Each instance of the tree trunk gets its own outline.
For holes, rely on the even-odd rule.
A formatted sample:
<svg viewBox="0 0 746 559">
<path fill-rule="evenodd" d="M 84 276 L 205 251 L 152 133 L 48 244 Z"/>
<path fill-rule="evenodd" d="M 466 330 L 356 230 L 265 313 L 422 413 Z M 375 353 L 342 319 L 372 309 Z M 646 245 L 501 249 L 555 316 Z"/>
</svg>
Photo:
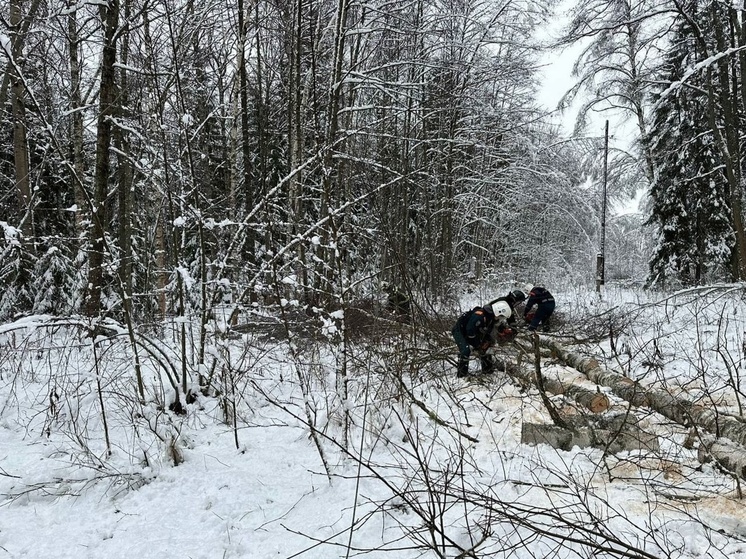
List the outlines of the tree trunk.
<svg viewBox="0 0 746 559">
<path fill-rule="evenodd" d="M 254 208 L 256 198 L 252 181 L 252 158 L 250 146 L 249 121 L 250 108 L 248 101 L 248 84 L 246 64 L 247 38 L 247 27 L 245 16 L 244 0 L 238 0 L 238 46 L 240 50 L 238 58 L 240 112 L 241 116 L 241 150 L 243 165 L 243 187 L 245 199 L 245 206 L 247 216 Z M 252 228 L 247 228 L 247 250 L 244 255 L 251 263 L 254 259 L 254 232 Z"/>
<path fill-rule="evenodd" d="M 166 249 L 166 234 L 163 222 L 163 210 L 156 217 L 157 221 L 155 233 L 155 264 L 157 272 L 157 297 L 159 313 L 162 320 L 165 320 L 168 308 L 166 295 L 168 281 Z"/>
<path fill-rule="evenodd" d="M 119 206 L 118 219 L 119 226 L 118 235 L 120 254 L 121 252 L 118 272 L 123 301 L 128 313 L 132 312 L 131 302 L 132 288 L 132 228 L 131 224 L 132 206 L 132 188 L 134 188 L 134 171 L 130 159 L 131 148 L 127 131 L 118 125 L 113 131 L 118 153 L 123 154 L 118 157 L 118 202 Z M 129 107 L 128 85 L 126 71 L 122 71 L 121 78 L 120 98 L 118 105 L 117 116 L 126 117 L 121 107 Z M 124 67 L 128 67 L 129 49 L 128 34 L 123 34 L 120 58 Z M 124 13 L 125 21 L 129 21 L 130 15 L 130 0 L 124 0 Z"/>
<path fill-rule="evenodd" d="M 330 303 L 346 305 L 344 279 L 346 272 L 339 250 L 340 230 L 345 216 L 328 215 L 334 205 L 343 205 L 345 198 L 342 171 L 343 164 L 341 160 L 334 161 L 332 156 L 343 148 L 337 145 L 340 127 L 340 111 L 343 107 L 343 69 L 349 0 L 338 0 L 336 16 L 335 41 L 333 60 L 333 71 L 330 77 L 330 97 L 327 121 L 326 141 L 324 161 L 324 171 L 321 216 L 330 218 L 327 227 L 329 245 L 334 244 L 337 248 L 328 250 L 324 259 L 326 264 L 320 270 L 319 276 L 323 278 L 322 290 L 326 292 Z M 349 432 L 351 420 L 349 412 L 349 382 L 347 364 L 347 329 L 343 322 L 341 350 L 342 355 L 336 371 L 337 394 L 341 402 L 344 415 L 342 444 L 347 449 L 349 442 Z"/>
<path fill-rule="evenodd" d="M 22 0 L 12 0 L 10 4 L 10 28 L 14 31 L 12 41 L 12 49 L 13 59 L 9 65 L 10 75 L 6 74 L 5 78 L 12 80 L 11 94 L 13 129 L 13 141 L 16 191 L 19 213 L 24 214 L 27 210 L 31 216 L 31 193 L 29 175 L 30 170 L 25 111 L 24 93 L 25 89 L 20 71 L 23 65 L 23 37 L 21 33 L 22 21 Z"/>
<path fill-rule="evenodd" d="M 542 375 L 544 390 L 556 395 L 564 394 L 595 414 L 606 412 L 609 407 L 609 398 L 604 394 L 578 385 L 578 376 L 563 375 L 552 376 Z M 502 369 L 509 375 L 525 385 L 536 385 L 536 377 L 532 368 L 524 368 L 502 359 L 496 359 L 496 366 Z"/>
<path fill-rule="evenodd" d="M 746 234 L 743 227 L 740 153 L 737 94 L 731 92 L 730 83 L 731 74 L 727 57 L 723 56 L 706 68 L 706 74 L 708 106 L 708 121 L 716 144 L 722 156 L 725 168 L 733 227 L 736 241 L 732 256 L 731 271 L 734 280 L 746 279 Z M 718 13 L 718 5 L 712 4 L 709 9 L 716 40 L 716 50 L 721 53 L 727 51 L 722 28 L 724 24 Z M 703 56 L 710 57 L 710 50 L 704 38 L 698 32 L 697 36 L 703 51 Z M 713 83 L 713 67 L 717 64 L 719 85 Z M 722 116 L 723 122 L 719 121 L 718 116 Z"/>
<path fill-rule="evenodd" d="M 546 424 L 523 423 L 521 433 L 521 443 L 530 445 L 547 444 L 560 450 L 571 451 L 574 446 L 585 448 L 599 448 L 608 453 L 616 453 L 625 451 L 642 450 L 657 452 L 660 448 L 657 436 L 638 428 L 636 417 L 631 419 L 618 429 L 602 428 L 598 426 L 584 426 L 577 428 L 563 428 L 556 425 Z"/>
<path fill-rule="evenodd" d="M 71 128 L 70 132 L 72 173 L 71 182 L 73 190 L 76 209 L 74 216 L 74 227 L 76 239 L 81 239 L 84 227 L 84 217 L 87 213 L 88 204 L 83 181 L 85 173 L 84 142 L 84 133 L 82 107 L 81 78 L 81 62 L 79 54 L 80 42 L 77 19 L 77 10 L 73 9 L 74 2 L 70 0 L 68 4 L 68 45 L 70 60 L 70 96 Z"/>
<path fill-rule="evenodd" d="M 14 80 L 12 90 L 13 137 L 16 191 L 19 210 L 22 214 L 27 211 L 32 215 L 30 178 L 29 177 L 30 170 L 24 95 L 24 84 L 18 75 Z"/>
<path fill-rule="evenodd" d="M 22 8 L 24 0 L 11 0 L 10 7 L 10 22 L 11 53 L 12 59 L 9 60 L 0 85 L 0 107 L 4 107 L 7 101 L 11 81 L 18 77 L 14 67 L 23 50 L 25 38 L 28 36 L 29 29 L 41 4 L 41 0 L 33 0 L 25 17 L 23 17 Z"/>
<path fill-rule="evenodd" d="M 152 215 L 156 222 L 155 237 L 155 259 L 157 294 L 157 304 L 161 318 L 165 320 L 168 309 L 167 288 L 169 280 L 169 268 L 170 264 L 167 251 L 168 245 L 167 237 L 168 233 L 165 225 L 167 217 L 173 221 L 174 216 L 173 207 L 170 187 L 164 194 L 163 199 L 156 204 L 156 208 Z M 153 76 L 157 75 L 158 70 L 153 52 L 153 41 L 150 30 L 151 22 L 148 12 L 144 12 L 142 27 L 145 39 L 145 44 L 148 48 L 146 70 Z M 169 154 L 165 137 L 161 127 L 161 143 L 160 148 L 162 155 L 165 184 L 171 184 L 169 166 Z M 154 109 L 158 122 L 162 122 L 164 108 L 162 102 L 156 102 Z M 174 249 L 178 251 L 178 244 L 174 233 Z M 174 260 L 178 262 L 178 254 L 174 254 Z"/>
<path fill-rule="evenodd" d="M 108 0 L 106 5 L 99 8 L 104 31 L 104 40 L 102 56 L 99 101 L 100 107 L 97 121 L 96 160 L 94 178 L 94 186 L 91 247 L 89 253 L 88 297 L 85 310 L 88 316 L 96 316 L 100 311 L 103 282 L 104 277 L 103 272 L 106 226 L 106 211 L 105 204 L 111 164 L 110 149 L 112 138 L 112 125 L 110 117 L 114 111 L 116 100 L 115 83 L 116 43 L 116 33 L 118 25 L 119 0 Z"/>
<path fill-rule="evenodd" d="M 719 439 L 710 435 L 704 435 L 700 437 L 700 443 L 697 454 L 698 460 L 703 463 L 707 463 L 714 459 L 721 466 L 728 471 L 733 473 L 742 479 L 746 479 L 746 449 L 726 439 Z"/>
<path fill-rule="evenodd" d="M 297 171 L 302 165 L 304 139 L 302 118 L 303 110 L 302 62 L 303 42 L 303 10 L 304 0 L 295 0 L 290 15 L 289 27 L 288 56 L 290 62 L 288 86 L 289 88 L 287 121 L 288 125 L 288 147 L 289 169 L 291 176 L 288 182 L 288 238 L 294 238 L 299 231 L 304 212 L 303 195 L 303 185 L 304 175 L 302 171 Z M 295 267 L 302 286 L 308 286 L 308 269 L 303 263 L 305 259 L 304 244 L 300 243 L 298 247 L 298 262 Z"/>
<path fill-rule="evenodd" d="M 334 156 L 342 147 L 337 145 L 340 128 L 340 112 L 343 107 L 343 80 L 342 80 L 347 22 L 348 6 L 349 0 L 338 0 L 337 4 L 332 69 L 329 79 L 329 97 L 323 162 L 322 197 L 320 212 L 321 220 L 327 220 L 323 242 L 327 247 L 338 242 L 335 234 L 340 224 L 334 222 L 343 219 L 329 214 L 332 208 L 343 203 L 345 193 L 338 190 L 341 168 L 340 159 L 334 160 Z M 333 300 L 334 282 L 333 274 L 336 249 L 327 248 L 322 258 L 323 262 L 318 262 L 318 276 L 321 280 L 320 291 L 325 294 L 329 301 Z"/>
</svg>

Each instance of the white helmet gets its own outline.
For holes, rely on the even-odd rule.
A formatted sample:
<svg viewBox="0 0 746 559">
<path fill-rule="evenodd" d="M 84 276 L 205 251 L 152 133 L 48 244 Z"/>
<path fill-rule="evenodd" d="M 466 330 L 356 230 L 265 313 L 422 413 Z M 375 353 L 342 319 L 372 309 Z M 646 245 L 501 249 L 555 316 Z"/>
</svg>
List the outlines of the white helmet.
<svg viewBox="0 0 746 559">
<path fill-rule="evenodd" d="M 507 319 L 511 316 L 511 310 L 510 306 L 507 302 L 503 301 L 498 301 L 492 304 L 492 308 L 494 313 L 496 317 L 501 316 Z"/>
</svg>

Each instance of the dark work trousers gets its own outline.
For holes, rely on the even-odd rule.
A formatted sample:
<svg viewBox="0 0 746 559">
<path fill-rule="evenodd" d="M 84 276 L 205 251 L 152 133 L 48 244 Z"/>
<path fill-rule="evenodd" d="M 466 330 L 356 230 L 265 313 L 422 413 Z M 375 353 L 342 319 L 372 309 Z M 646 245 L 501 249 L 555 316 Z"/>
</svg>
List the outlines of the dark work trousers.
<svg viewBox="0 0 746 559">
<path fill-rule="evenodd" d="M 547 302 L 538 304 L 534 315 L 528 328 L 531 331 L 535 331 L 541 323 L 546 331 L 548 327 L 548 320 L 555 308 L 555 301 L 549 301 Z"/>
<path fill-rule="evenodd" d="M 459 349 L 459 355 L 457 373 L 458 378 L 468 375 L 468 362 L 472 349 L 471 345 L 467 342 L 466 338 L 457 324 L 452 330 L 452 335 Z M 494 364 L 492 356 L 480 352 L 480 357 L 482 372 L 488 374 L 493 372 Z"/>
<path fill-rule="evenodd" d="M 462 377 L 468 375 L 468 360 L 472 349 L 466 340 L 465 336 L 461 330 L 460 325 L 456 324 L 452 330 L 452 335 L 459 349 L 459 354 L 457 370 L 457 376 Z"/>
</svg>

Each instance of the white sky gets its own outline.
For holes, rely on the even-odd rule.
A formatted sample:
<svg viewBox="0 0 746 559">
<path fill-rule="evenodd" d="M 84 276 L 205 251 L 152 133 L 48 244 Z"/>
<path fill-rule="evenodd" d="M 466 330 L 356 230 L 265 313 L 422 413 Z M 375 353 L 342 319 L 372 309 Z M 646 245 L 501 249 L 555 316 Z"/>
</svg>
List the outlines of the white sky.
<svg viewBox="0 0 746 559">
<path fill-rule="evenodd" d="M 537 94 L 538 103 L 549 111 L 554 111 L 553 119 L 564 131 L 566 135 L 571 135 L 575 125 L 579 100 L 563 112 L 557 111 L 557 105 L 565 94 L 577 81 L 572 75 L 573 66 L 582 49 L 582 43 L 567 48 L 560 52 L 547 53 L 542 60 L 543 68 L 541 86 Z M 610 148 L 629 149 L 637 134 L 635 126 L 628 118 L 610 112 L 592 114 L 587 129 L 588 136 L 603 136 L 605 131 L 605 122 L 608 118 L 610 125 Z M 626 203 L 614 205 L 611 211 L 617 215 L 638 212 L 646 192 L 640 191 Z M 556 33 L 561 24 L 562 18 L 557 17 L 555 26 L 548 33 Z"/>
</svg>

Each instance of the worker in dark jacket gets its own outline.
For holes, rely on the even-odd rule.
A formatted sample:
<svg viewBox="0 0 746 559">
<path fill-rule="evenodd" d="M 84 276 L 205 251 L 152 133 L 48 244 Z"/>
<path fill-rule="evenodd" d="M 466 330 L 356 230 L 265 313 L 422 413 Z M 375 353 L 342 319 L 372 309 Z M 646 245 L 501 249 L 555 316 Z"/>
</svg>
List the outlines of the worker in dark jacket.
<svg viewBox="0 0 746 559">
<path fill-rule="evenodd" d="M 476 307 L 460 316 L 452 330 L 452 334 L 459 349 L 459 356 L 457 370 L 457 378 L 468 376 L 468 363 L 472 348 L 479 351 L 483 373 L 488 373 L 492 371 L 492 358 L 485 353 L 494 342 L 492 332 L 495 321 L 495 316 L 490 304 L 482 307 Z"/>
<path fill-rule="evenodd" d="M 459 349 L 459 356 L 457 372 L 457 377 L 461 378 L 468 375 L 468 363 L 472 349 L 478 351 L 480 357 L 482 372 L 488 374 L 493 372 L 494 362 L 492 356 L 486 352 L 496 341 L 493 335 L 493 331 L 497 326 L 498 332 L 502 332 L 507 326 L 507 319 L 511 313 L 509 306 L 504 302 L 497 302 L 493 305 L 488 305 L 477 307 L 461 315 L 452 329 L 452 334 Z"/>
<path fill-rule="evenodd" d="M 555 300 L 552 294 L 545 288 L 541 286 L 535 286 L 530 290 L 524 311 L 524 317 L 529 324 L 528 331 L 535 331 L 541 324 L 543 331 L 548 331 L 548 321 L 555 308 Z"/>
</svg>

